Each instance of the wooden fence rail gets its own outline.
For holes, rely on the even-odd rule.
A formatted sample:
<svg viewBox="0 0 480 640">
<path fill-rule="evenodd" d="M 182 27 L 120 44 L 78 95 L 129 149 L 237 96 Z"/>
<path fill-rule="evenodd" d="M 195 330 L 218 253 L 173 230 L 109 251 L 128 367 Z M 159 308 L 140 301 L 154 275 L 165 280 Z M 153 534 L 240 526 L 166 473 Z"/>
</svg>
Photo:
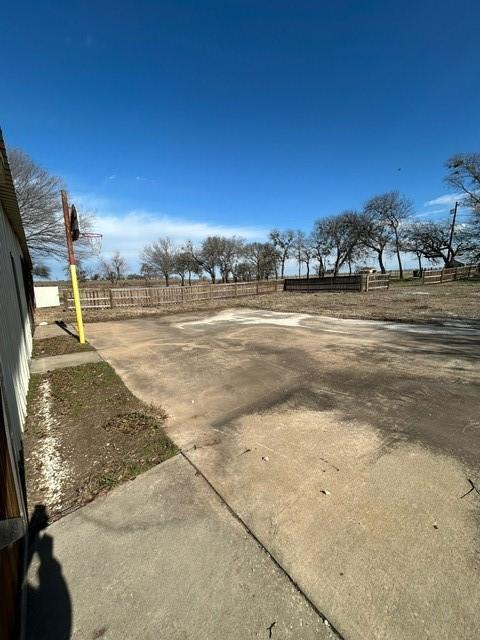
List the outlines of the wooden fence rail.
<svg viewBox="0 0 480 640">
<path fill-rule="evenodd" d="M 443 269 L 428 270 L 424 270 L 422 274 L 422 284 L 437 284 L 444 283 L 460 279 L 464 279 L 480 275 L 480 265 L 468 265 L 460 267 L 456 267 Z"/>
<path fill-rule="evenodd" d="M 273 280 L 269 281 L 260 281 L 207 285 L 180 286 L 139 288 L 135 287 L 129 287 L 106 289 L 94 289 L 80 288 L 80 298 L 82 309 L 124 308 L 129 307 L 153 307 L 168 304 L 178 304 L 208 300 L 223 299 L 271 293 L 283 290 L 283 280 Z M 73 295 L 71 290 L 64 290 L 64 303 L 65 309 L 73 309 Z"/>
<path fill-rule="evenodd" d="M 405 279 L 409 279 L 414 277 L 414 273 L 418 270 L 415 269 L 404 269 L 403 272 L 403 278 Z M 388 270 L 387 272 L 390 277 L 390 280 L 396 280 L 400 279 L 400 271 L 398 270 Z"/>
<path fill-rule="evenodd" d="M 385 289 L 389 289 L 390 278 L 389 274 L 376 273 L 374 274 L 368 274 L 364 276 L 365 280 L 362 290 L 367 291 L 380 290 Z"/>
<path fill-rule="evenodd" d="M 371 291 L 389 288 L 389 278 L 388 274 L 366 274 L 344 275 L 304 278 L 284 279 L 284 291 L 303 292 L 330 291 Z"/>
</svg>

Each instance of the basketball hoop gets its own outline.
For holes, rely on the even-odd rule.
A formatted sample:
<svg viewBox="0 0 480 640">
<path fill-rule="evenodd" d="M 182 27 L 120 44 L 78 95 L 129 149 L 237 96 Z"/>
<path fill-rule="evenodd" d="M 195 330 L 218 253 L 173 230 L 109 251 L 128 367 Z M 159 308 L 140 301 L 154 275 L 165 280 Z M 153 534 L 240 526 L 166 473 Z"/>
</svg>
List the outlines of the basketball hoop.
<svg viewBox="0 0 480 640">
<path fill-rule="evenodd" d="M 103 234 L 83 232 L 79 233 L 79 238 L 85 241 L 85 243 L 89 245 L 94 255 L 99 256 L 101 252 L 102 244 L 102 240 Z"/>
</svg>

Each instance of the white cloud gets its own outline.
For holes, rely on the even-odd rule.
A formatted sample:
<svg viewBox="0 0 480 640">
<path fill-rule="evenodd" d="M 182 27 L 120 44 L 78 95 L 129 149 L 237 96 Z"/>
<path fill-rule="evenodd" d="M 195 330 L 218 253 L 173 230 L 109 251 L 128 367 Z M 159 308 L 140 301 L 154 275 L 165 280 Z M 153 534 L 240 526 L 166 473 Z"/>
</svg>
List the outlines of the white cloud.
<svg viewBox="0 0 480 640">
<path fill-rule="evenodd" d="M 102 234 L 102 254 L 108 256 L 118 249 L 126 258 L 132 271 L 138 267 L 139 255 L 145 245 L 154 241 L 160 237 L 169 237 L 175 244 L 180 245 L 191 239 L 194 243 L 200 241 L 209 235 L 240 236 L 250 241 L 257 240 L 265 241 L 268 236 L 268 230 L 260 227 L 237 224 L 222 224 L 212 223 L 207 220 L 199 221 L 193 221 L 187 218 L 173 217 L 164 213 L 145 210 L 131 210 L 124 213 L 117 213 L 118 207 L 108 199 L 91 194 L 78 194 L 72 195 L 72 202 L 75 202 L 80 212 L 84 211 L 94 214 L 94 231 Z"/>
<path fill-rule="evenodd" d="M 173 218 L 164 214 L 156 215 L 148 211 L 136 210 L 123 215 L 108 214 L 104 215 L 96 214 L 95 230 L 103 235 L 102 247 L 105 254 L 118 250 L 127 257 L 138 259 L 139 253 L 144 246 L 160 237 L 167 236 L 177 244 L 183 244 L 188 238 L 194 242 L 199 241 L 209 235 L 240 236 L 250 240 L 267 238 L 268 230 L 255 227 L 217 224 L 206 222 L 190 221 L 186 219 Z"/>
<path fill-rule="evenodd" d="M 424 203 L 425 207 L 437 206 L 441 205 L 446 207 L 450 207 L 454 206 L 455 202 L 461 200 L 464 195 L 460 193 L 455 194 L 447 194 L 443 195 L 431 200 Z"/>
<path fill-rule="evenodd" d="M 419 211 L 413 214 L 413 217 L 418 218 L 434 218 L 439 215 L 444 216 L 446 215 L 446 209 L 444 208 L 437 208 L 435 209 L 429 209 L 425 211 Z"/>
</svg>

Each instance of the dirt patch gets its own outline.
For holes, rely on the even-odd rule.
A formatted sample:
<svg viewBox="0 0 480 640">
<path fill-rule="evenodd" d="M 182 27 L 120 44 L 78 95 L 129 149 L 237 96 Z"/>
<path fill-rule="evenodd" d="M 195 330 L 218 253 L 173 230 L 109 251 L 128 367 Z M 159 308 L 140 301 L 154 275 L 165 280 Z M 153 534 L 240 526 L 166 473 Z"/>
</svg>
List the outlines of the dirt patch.
<svg viewBox="0 0 480 640">
<path fill-rule="evenodd" d="M 36 358 L 50 356 L 54 356 L 93 350 L 93 347 L 87 343 L 86 344 L 82 344 L 73 336 L 67 334 L 64 336 L 57 336 L 49 338 L 39 339 L 34 339 L 32 357 Z"/>
<path fill-rule="evenodd" d="M 175 454 L 177 449 L 165 434 L 162 427 L 166 419 L 165 411 L 147 406 L 131 394 L 117 375 L 107 363 L 101 362 L 32 375 L 29 392 L 28 413 L 24 441 L 29 510 L 33 511 L 36 504 L 46 504 L 51 519 L 56 519 L 67 512 L 92 500 L 97 494 L 134 477 Z"/>
<path fill-rule="evenodd" d="M 288 312 L 300 312 L 342 318 L 348 318 L 399 321 L 423 323 L 440 323 L 453 320 L 480 321 L 480 278 L 473 278 L 469 280 L 452 282 L 439 285 L 421 285 L 412 280 L 401 283 L 392 283 L 390 289 L 365 293 L 355 292 L 326 292 L 306 294 L 287 292 L 184 304 L 166 305 L 154 308 L 122 308 L 95 310 L 87 310 L 84 316 L 85 322 L 97 322 L 129 318 L 170 315 L 172 314 L 232 308 L 246 308 Z M 66 322 L 74 321 L 73 312 L 67 312 L 56 309 L 42 311 L 38 319 L 44 319 L 48 321 L 62 319 Z"/>
</svg>

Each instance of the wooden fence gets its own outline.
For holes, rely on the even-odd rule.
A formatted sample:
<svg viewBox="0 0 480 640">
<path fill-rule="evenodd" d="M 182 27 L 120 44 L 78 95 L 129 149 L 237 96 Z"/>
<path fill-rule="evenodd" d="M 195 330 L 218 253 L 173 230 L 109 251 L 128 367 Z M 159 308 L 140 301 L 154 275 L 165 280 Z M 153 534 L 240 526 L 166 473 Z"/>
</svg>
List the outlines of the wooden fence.
<svg viewBox="0 0 480 640">
<path fill-rule="evenodd" d="M 306 278 L 287 278 L 284 282 L 284 291 L 303 292 L 330 291 L 369 291 L 389 288 L 389 278 L 388 274 L 378 274 L 366 274 L 344 275 L 331 276 Z"/>
<path fill-rule="evenodd" d="M 106 289 L 94 289 L 80 288 L 80 298 L 82 309 L 124 308 L 129 307 L 153 307 L 165 304 L 178 304 L 209 300 L 214 300 L 273 293 L 283 290 L 283 281 L 272 280 L 268 281 L 240 282 L 236 283 L 185 286 L 155 287 L 141 288 L 129 287 Z M 73 309 L 73 295 L 71 290 L 64 290 L 64 309 Z"/>
<path fill-rule="evenodd" d="M 398 270 L 388 270 L 387 272 L 390 278 L 390 280 L 399 280 L 400 278 L 400 271 Z M 414 272 L 418 271 L 415 269 L 404 269 L 403 272 L 403 278 L 406 279 L 410 279 L 414 277 Z"/>
<path fill-rule="evenodd" d="M 422 284 L 437 284 L 449 282 L 459 279 L 464 279 L 480 275 L 480 265 L 465 265 L 467 266 L 430 270 L 424 270 L 422 274 Z"/>
<path fill-rule="evenodd" d="M 364 286 L 362 290 L 367 291 L 380 290 L 385 289 L 389 289 L 390 278 L 389 274 L 375 273 L 373 274 L 369 274 L 365 276 Z"/>
</svg>

